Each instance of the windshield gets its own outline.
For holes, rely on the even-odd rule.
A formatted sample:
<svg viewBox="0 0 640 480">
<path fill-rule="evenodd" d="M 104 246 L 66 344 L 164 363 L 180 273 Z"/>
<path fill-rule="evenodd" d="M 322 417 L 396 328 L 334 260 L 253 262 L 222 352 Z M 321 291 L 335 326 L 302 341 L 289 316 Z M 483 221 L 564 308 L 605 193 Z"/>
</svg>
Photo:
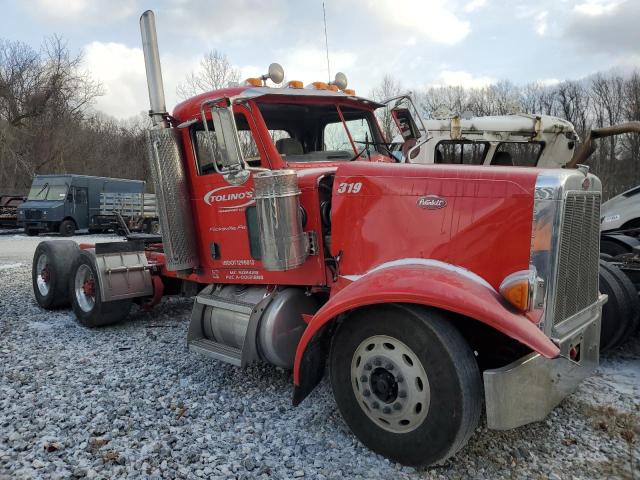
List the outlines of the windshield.
<svg viewBox="0 0 640 480">
<path fill-rule="evenodd" d="M 346 106 L 339 107 L 334 104 L 316 104 L 312 105 L 271 103 L 258 103 L 260 110 L 277 150 L 286 162 L 349 161 L 358 156 L 364 159 L 374 153 L 385 153 L 373 115 L 370 111 Z"/>
<path fill-rule="evenodd" d="M 66 196 L 68 188 L 68 185 L 64 184 L 57 184 L 43 183 L 45 184 L 32 185 L 28 195 L 28 200 L 64 200 Z"/>
</svg>

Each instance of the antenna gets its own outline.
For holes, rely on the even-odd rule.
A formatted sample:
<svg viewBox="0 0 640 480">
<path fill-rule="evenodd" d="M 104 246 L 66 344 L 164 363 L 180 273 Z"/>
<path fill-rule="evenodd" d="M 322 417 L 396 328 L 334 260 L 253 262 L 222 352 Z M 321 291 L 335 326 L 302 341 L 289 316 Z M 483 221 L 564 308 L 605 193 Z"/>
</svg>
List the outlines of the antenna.
<svg viewBox="0 0 640 480">
<path fill-rule="evenodd" d="M 325 3 L 323 0 L 322 4 L 323 12 L 324 27 L 325 43 L 327 62 L 328 78 L 331 79 L 330 67 L 329 58 L 329 53 L 328 42 L 327 29 L 326 16 Z"/>
</svg>

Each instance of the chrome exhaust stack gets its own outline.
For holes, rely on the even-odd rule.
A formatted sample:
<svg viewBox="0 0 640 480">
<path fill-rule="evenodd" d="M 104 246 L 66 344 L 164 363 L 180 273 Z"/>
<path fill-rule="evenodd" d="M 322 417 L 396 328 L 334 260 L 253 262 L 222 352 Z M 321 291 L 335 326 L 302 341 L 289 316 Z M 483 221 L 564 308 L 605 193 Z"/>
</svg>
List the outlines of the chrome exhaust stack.
<svg viewBox="0 0 640 480">
<path fill-rule="evenodd" d="M 140 16 L 140 24 L 150 102 L 149 114 L 155 127 L 147 132 L 148 159 L 154 182 L 165 256 L 166 268 L 184 275 L 191 273 L 199 264 L 188 182 L 184 166 L 183 149 L 179 130 L 171 127 L 166 109 L 155 23 L 154 13 L 150 9 Z"/>
<path fill-rule="evenodd" d="M 161 68 L 155 23 L 155 16 L 153 10 L 147 10 L 140 16 L 140 26 L 147 81 L 149 94 L 150 106 L 149 116 L 151 117 L 154 126 L 158 128 L 165 128 L 168 126 L 166 120 L 166 107 Z"/>
</svg>

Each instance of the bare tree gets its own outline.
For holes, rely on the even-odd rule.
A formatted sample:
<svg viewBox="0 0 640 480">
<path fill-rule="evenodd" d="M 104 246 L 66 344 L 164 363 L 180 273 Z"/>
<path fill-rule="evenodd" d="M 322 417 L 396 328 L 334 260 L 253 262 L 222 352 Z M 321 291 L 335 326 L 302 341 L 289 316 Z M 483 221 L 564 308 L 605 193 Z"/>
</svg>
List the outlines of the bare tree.
<svg viewBox="0 0 640 480">
<path fill-rule="evenodd" d="M 65 168 L 65 144 L 69 142 L 74 133 L 72 125 L 78 122 L 96 97 L 102 93 L 101 86 L 81 72 L 80 67 L 82 59 L 81 55 L 72 56 L 62 37 L 55 36 L 45 40 L 39 52 L 25 44 L 0 39 L 0 159 L 0 185 L 16 188 L 28 186 L 32 176 L 46 166 L 53 164 L 53 168 Z"/>
<path fill-rule="evenodd" d="M 401 83 L 390 74 L 386 74 L 379 85 L 370 92 L 370 97 L 375 100 L 380 101 L 396 96 L 403 93 Z M 393 139 L 396 129 L 394 122 L 389 110 L 386 108 L 381 108 L 376 112 L 384 136 L 389 142 Z"/>
<path fill-rule="evenodd" d="M 177 88 L 177 95 L 184 99 L 207 91 L 214 90 L 226 87 L 231 83 L 237 83 L 240 78 L 240 73 L 239 69 L 233 66 L 226 55 L 219 51 L 214 49 L 206 54 L 201 61 L 199 70 L 188 75 L 183 83 L 179 84 Z"/>
</svg>

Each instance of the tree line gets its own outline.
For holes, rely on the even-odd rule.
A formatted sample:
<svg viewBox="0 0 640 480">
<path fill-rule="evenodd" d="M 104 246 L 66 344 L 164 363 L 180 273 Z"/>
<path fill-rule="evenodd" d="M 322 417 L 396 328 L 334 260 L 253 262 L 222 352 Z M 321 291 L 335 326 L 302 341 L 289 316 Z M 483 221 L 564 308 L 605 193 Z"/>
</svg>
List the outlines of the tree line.
<svg viewBox="0 0 640 480">
<path fill-rule="evenodd" d="M 53 36 L 45 40 L 38 50 L 23 43 L 0 39 L 0 192 L 25 194 L 35 174 L 73 173 L 130 178 L 147 178 L 148 170 L 144 157 L 143 132 L 147 122 L 143 117 L 123 122 L 91 109 L 95 99 L 104 93 L 101 85 L 82 71 L 82 55 L 73 55 L 61 37 Z"/>
<path fill-rule="evenodd" d="M 82 70 L 82 54 L 73 55 L 61 36 L 48 37 L 37 50 L 23 43 L 0 39 L 0 193 L 23 193 L 27 191 L 35 174 L 74 173 L 150 180 L 143 133 L 150 123 L 144 114 L 125 121 L 106 116 L 93 108 L 94 100 L 105 93 L 102 86 Z M 550 84 L 532 83 L 519 86 L 505 80 L 482 88 L 446 87 L 431 87 L 413 91 L 414 99 L 426 117 L 469 113 L 476 116 L 522 113 L 538 113 L 556 116 L 571 121 L 582 138 L 589 129 L 640 119 L 640 73 L 636 71 L 625 75 L 616 72 L 600 73 L 581 80 L 571 80 Z M 589 160 L 592 171 L 602 179 L 606 198 L 640 183 L 640 138 L 635 134 L 599 140 L 596 153 Z M 239 80 L 240 73 L 223 53 L 213 50 L 205 55 L 198 70 L 187 74 L 177 93 L 183 98 L 208 90 L 224 87 Z M 369 95 L 377 100 L 406 92 L 398 80 L 388 74 Z M 380 118 L 382 129 L 390 134 L 392 127 L 389 116 L 384 114 Z"/>
</svg>

